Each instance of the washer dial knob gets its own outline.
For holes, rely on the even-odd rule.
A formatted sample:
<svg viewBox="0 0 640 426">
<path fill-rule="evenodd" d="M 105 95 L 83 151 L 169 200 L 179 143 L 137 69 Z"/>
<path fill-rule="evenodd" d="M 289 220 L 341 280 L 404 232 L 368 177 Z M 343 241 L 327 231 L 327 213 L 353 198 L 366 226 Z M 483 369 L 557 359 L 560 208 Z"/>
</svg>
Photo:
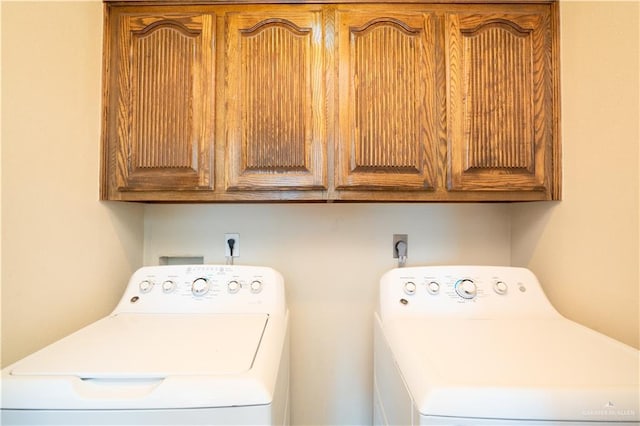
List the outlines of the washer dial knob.
<svg viewBox="0 0 640 426">
<path fill-rule="evenodd" d="M 496 281 L 494 284 L 494 290 L 497 294 L 502 295 L 506 294 L 508 290 L 508 287 L 506 283 L 502 281 Z"/>
<path fill-rule="evenodd" d="M 262 284 L 262 282 L 258 280 L 253 280 L 250 285 L 250 289 L 252 293 L 258 293 L 262 291 L 263 282 Z"/>
<path fill-rule="evenodd" d="M 430 294 L 434 295 L 439 293 L 440 287 L 439 283 L 435 281 L 432 281 L 427 284 L 427 289 Z"/>
<path fill-rule="evenodd" d="M 477 288 L 475 284 L 472 280 L 468 279 L 462 279 L 457 281 L 455 285 L 455 290 L 457 294 L 461 297 L 465 299 L 472 299 L 476 296 L 477 292 Z"/>
<path fill-rule="evenodd" d="M 407 295 L 411 295 L 415 294 L 417 288 L 415 283 L 410 281 L 404 283 L 404 291 Z"/>
<path fill-rule="evenodd" d="M 170 293 L 175 290 L 176 286 L 175 282 L 174 282 L 170 280 L 167 280 L 162 283 L 162 289 L 164 293 Z"/>
<path fill-rule="evenodd" d="M 154 284 L 152 281 L 148 280 L 144 280 L 139 283 L 139 289 L 141 293 L 147 293 L 152 290 Z"/>
<path fill-rule="evenodd" d="M 194 280 L 192 284 L 192 291 L 193 295 L 197 296 L 201 296 L 205 294 L 209 291 L 209 283 L 207 279 L 205 278 L 199 278 L 195 280 Z"/>
<path fill-rule="evenodd" d="M 233 294 L 237 293 L 240 289 L 241 287 L 239 282 L 235 280 L 234 280 L 227 282 L 227 285 L 229 293 Z"/>
</svg>

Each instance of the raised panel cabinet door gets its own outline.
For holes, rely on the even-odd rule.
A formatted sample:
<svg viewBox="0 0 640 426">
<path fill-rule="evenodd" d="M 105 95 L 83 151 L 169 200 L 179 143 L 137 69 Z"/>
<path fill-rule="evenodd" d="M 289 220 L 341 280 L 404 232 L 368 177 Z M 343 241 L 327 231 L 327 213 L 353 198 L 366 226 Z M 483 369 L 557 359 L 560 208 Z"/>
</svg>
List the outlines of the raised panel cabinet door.
<svg viewBox="0 0 640 426">
<path fill-rule="evenodd" d="M 114 97 L 107 115 L 112 118 L 114 125 L 107 136 L 114 176 L 116 191 L 183 190 L 211 190 L 213 186 L 213 144 L 212 137 L 214 80 L 213 75 L 215 56 L 214 49 L 215 17 L 209 14 L 171 13 L 161 14 L 127 14 L 123 13 L 112 18 L 115 25 L 114 52 L 111 87 Z"/>
<path fill-rule="evenodd" d="M 447 69 L 449 74 L 448 105 L 449 133 L 449 190 L 475 191 L 540 191 L 549 193 L 552 175 L 552 63 L 551 21 L 549 13 L 543 11 L 530 13 L 505 11 L 486 13 L 457 13 L 447 15 Z"/>
<path fill-rule="evenodd" d="M 435 21 L 434 15 L 418 12 L 340 10 L 337 15 L 338 47 L 338 118 L 339 122 L 336 149 L 336 189 L 387 190 L 431 190 L 435 188 L 437 168 L 437 135 L 438 111 L 436 98 Z"/>
<path fill-rule="evenodd" d="M 266 8 L 262 11 L 230 12 L 226 17 L 226 121 L 226 190 L 309 190 L 326 188 L 326 160 L 324 78 L 322 15 L 320 9 L 282 8 Z"/>
</svg>

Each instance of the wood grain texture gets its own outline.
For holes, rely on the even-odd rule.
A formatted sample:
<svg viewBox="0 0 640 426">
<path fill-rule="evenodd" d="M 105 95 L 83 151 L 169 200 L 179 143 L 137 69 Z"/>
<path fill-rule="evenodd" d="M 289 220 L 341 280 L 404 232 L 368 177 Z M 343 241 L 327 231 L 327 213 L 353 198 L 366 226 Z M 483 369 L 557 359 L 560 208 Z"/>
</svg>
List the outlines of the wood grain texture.
<svg viewBox="0 0 640 426">
<path fill-rule="evenodd" d="M 434 114 L 430 113 L 435 104 L 434 18 L 426 13 L 400 14 L 390 11 L 367 13 L 348 11 L 339 13 L 339 41 L 340 123 L 336 175 L 337 189 L 365 187 L 372 189 L 396 188 L 433 189 L 436 139 Z"/>
<path fill-rule="evenodd" d="M 473 1 L 364 3 L 360 1 L 296 2 L 243 2 L 126 0 L 108 3 L 105 9 L 103 138 L 100 199 L 154 202 L 230 202 L 497 201 L 524 201 L 560 199 L 561 175 L 558 3 L 553 1 L 484 4 Z"/>
<path fill-rule="evenodd" d="M 326 188 L 326 152 L 324 136 L 325 110 L 324 88 L 322 78 L 323 73 L 321 12 L 317 9 L 297 12 L 274 12 L 243 14 L 230 13 L 227 17 L 228 26 L 226 51 L 227 63 L 226 87 L 230 100 L 228 111 L 227 168 L 227 190 L 287 188 L 293 188 L 305 190 Z"/>
<path fill-rule="evenodd" d="M 532 93 L 531 74 L 531 53 L 526 32 L 502 22 L 494 22 L 472 31 L 463 31 L 463 49 L 466 53 L 463 73 L 469 80 L 464 84 L 467 88 L 465 131 L 468 145 L 468 151 L 464 167 L 465 171 L 475 168 L 522 168 L 532 171 L 533 167 L 532 155 L 533 151 L 533 126 L 531 108 Z"/>
<path fill-rule="evenodd" d="M 449 112 L 450 127 L 449 131 L 451 160 L 449 190 L 476 190 L 499 191 L 510 190 L 550 192 L 551 158 L 549 154 L 551 133 L 548 124 L 553 113 L 549 108 L 550 90 L 550 63 L 551 45 L 546 33 L 549 23 L 545 16 L 537 14 L 465 14 L 461 13 L 448 15 L 448 67 L 450 75 Z"/>
<path fill-rule="evenodd" d="M 379 168 L 384 170 L 405 169 L 416 173 L 420 172 L 421 160 L 420 150 L 412 143 L 419 134 L 419 116 L 415 105 L 419 105 L 416 98 L 420 81 L 412 70 L 416 70 L 420 66 L 419 55 L 415 39 L 420 35 L 420 29 L 413 29 L 394 19 L 389 19 L 370 24 L 363 28 L 352 29 L 352 41 L 353 72 L 356 79 L 355 102 L 355 127 L 358 131 L 355 138 L 355 150 L 351 165 L 353 171 Z"/>
<path fill-rule="evenodd" d="M 197 35 L 186 31 L 183 27 L 170 24 L 132 33 L 132 51 L 135 55 L 132 59 L 132 81 L 133 83 L 131 104 L 132 110 L 132 139 L 134 168 L 197 168 L 197 164 L 193 164 L 193 144 L 196 140 L 189 118 L 193 115 L 193 104 L 194 96 L 191 77 L 194 71 L 194 61 L 184 58 L 199 58 L 201 54 L 198 49 Z"/>
<path fill-rule="evenodd" d="M 103 0 L 104 3 L 118 6 L 133 5 L 150 5 L 157 4 L 161 1 L 163 5 L 201 5 L 205 6 L 227 4 L 242 4 L 261 5 L 282 4 L 296 5 L 305 4 L 361 4 L 364 0 L 231 0 L 223 1 L 219 0 Z M 426 4 L 447 5 L 463 5 L 488 4 L 487 0 L 431 0 Z M 499 0 L 499 4 L 514 4 L 518 5 L 527 4 L 554 4 L 559 3 L 559 0 Z M 425 4 L 425 0 L 386 0 L 384 4 Z"/>
<path fill-rule="evenodd" d="M 550 24 L 546 30 L 546 37 L 551 40 L 551 52 L 550 59 L 552 71 L 550 81 L 552 97 L 548 101 L 548 109 L 553 112 L 548 119 L 551 123 L 550 128 L 551 133 L 550 144 L 546 148 L 549 152 L 552 164 L 550 182 L 551 191 L 549 199 L 554 200 L 562 200 L 562 183 L 563 179 L 562 164 L 561 128 L 560 127 L 561 119 L 560 60 L 560 29 L 559 2 L 555 2 L 549 6 L 550 14 Z"/>
<path fill-rule="evenodd" d="M 211 177 L 212 163 L 209 116 L 211 100 L 212 43 L 215 20 L 209 15 L 182 14 L 138 16 L 125 14 L 119 18 L 119 29 L 117 95 L 117 130 L 114 136 L 117 141 L 117 186 L 119 190 L 209 189 L 213 184 Z"/>
<path fill-rule="evenodd" d="M 241 31 L 240 56 L 246 60 L 241 71 L 242 78 L 240 82 L 240 94 L 243 98 L 243 146 L 246 151 L 245 160 L 245 168 L 251 170 L 307 170 L 305 158 L 306 122 L 299 117 L 304 117 L 309 74 L 299 72 L 308 68 L 305 59 L 305 53 L 309 48 L 310 29 L 301 29 L 284 20 L 272 20 L 264 21 L 250 29 Z M 286 77 L 299 74 L 299 78 Z"/>
</svg>

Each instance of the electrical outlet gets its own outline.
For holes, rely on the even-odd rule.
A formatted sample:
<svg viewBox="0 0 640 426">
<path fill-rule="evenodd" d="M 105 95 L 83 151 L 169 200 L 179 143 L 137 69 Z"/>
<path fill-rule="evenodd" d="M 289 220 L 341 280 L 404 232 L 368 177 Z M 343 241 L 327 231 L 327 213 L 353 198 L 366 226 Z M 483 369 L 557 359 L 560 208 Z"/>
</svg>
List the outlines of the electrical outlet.
<svg viewBox="0 0 640 426">
<path fill-rule="evenodd" d="M 224 237 L 224 241 L 225 257 L 239 257 L 240 249 L 239 233 L 225 233 Z M 233 254 L 231 251 L 229 240 L 233 240 Z"/>
<path fill-rule="evenodd" d="M 406 245 L 406 251 L 405 255 L 409 254 L 408 253 L 408 234 L 393 234 L 393 243 L 392 248 L 393 258 L 397 258 L 399 257 L 397 249 L 397 246 L 398 242 L 403 241 Z"/>
</svg>

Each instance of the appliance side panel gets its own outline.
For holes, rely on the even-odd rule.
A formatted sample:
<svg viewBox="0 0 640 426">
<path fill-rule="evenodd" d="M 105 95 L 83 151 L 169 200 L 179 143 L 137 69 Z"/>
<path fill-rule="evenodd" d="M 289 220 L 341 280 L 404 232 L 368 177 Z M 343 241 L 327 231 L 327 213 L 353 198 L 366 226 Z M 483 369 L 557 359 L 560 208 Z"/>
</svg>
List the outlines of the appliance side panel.
<svg viewBox="0 0 640 426">
<path fill-rule="evenodd" d="M 402 377 L 399 369 L 396 363 L 391 349 L 388 344 L 377 313 L 374 318 L 374 380 L 376 388 L 374 391 L 375 398 L 380 398 L 374 404 L 380 411 L 382 421 L 387 425 L 412 425 L 412 419 L 413 403 L 407 387 Z"/>
<path fill-rule="evenodd" d="M 283 425 L 288 426 L 290 423 L 290 361 L 290 351 L 289 318 L 288 311 L 285 319 L 286 325 L 286 332 L 278 369 L 278 373 L 275 386 L 272 406 L 272 425 Z"/>
</svg>

